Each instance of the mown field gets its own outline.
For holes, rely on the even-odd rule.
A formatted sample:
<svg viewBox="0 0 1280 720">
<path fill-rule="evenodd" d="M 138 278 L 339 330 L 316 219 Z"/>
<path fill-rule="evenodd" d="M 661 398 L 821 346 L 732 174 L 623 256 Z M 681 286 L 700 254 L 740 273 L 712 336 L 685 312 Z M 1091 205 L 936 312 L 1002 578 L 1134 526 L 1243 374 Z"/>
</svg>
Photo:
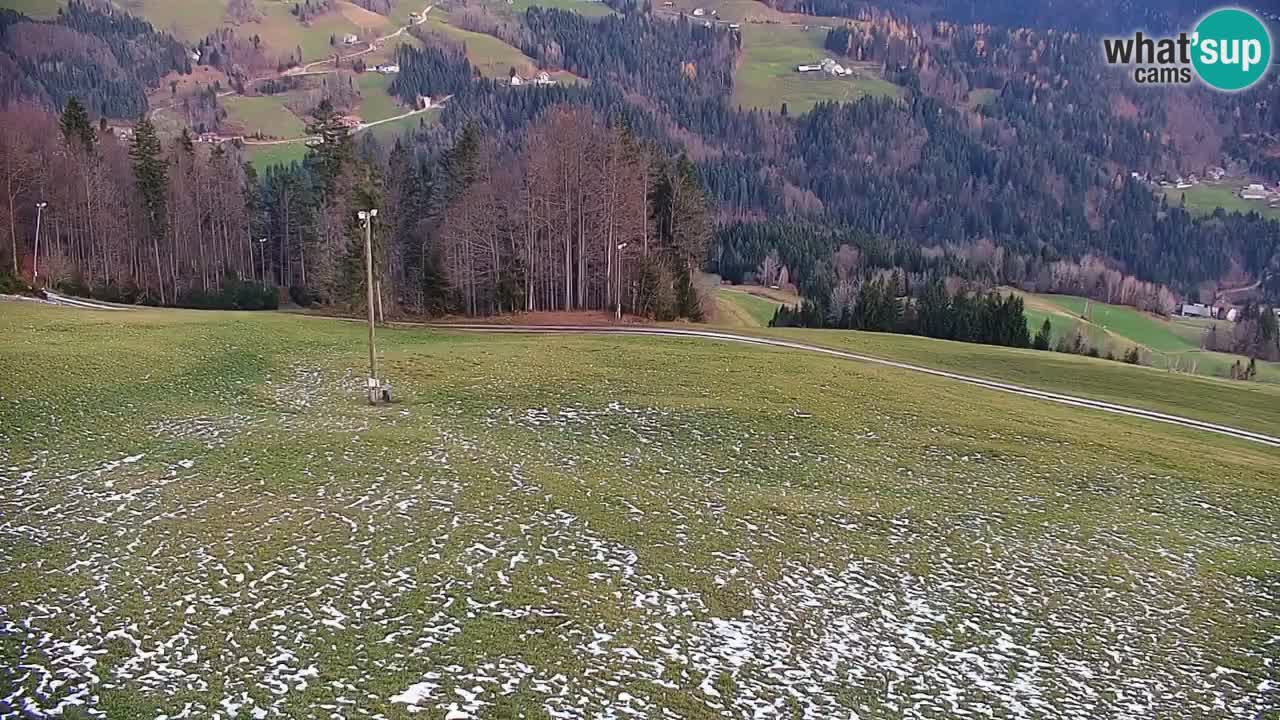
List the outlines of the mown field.
<svg viewBox="0 0 1280 720">
<path fill-rule="evenodd" d="M 1224 333 L 1232 327 L 1230 322 L 1180 318 L 1166 319 L 1128 307 L 1087 301 L 1088 315 L 1085 319 L 1086 299 L 1075 296 L 1020 293 L 1024 299 L 1029 326 L 1034 336 L 1046 319 L 1050 320 L 1053 342 L 1077 327 L 1102 354 L 1109 351 L 1119 358 L 1134 345 L 1146 351 L 1146 360 L 1155 367 L 1214 377 L 1229 377 L 1231 366 L 1238 361 L 1247 365 L 1249 358 L 1201 349 L 1203 334 L 1216 323 Z M 1259 361 L 1256 381 L 1280 384 L 1280 364 Z"/>
<path fill-rule="evenodd" d="M 787 104 L 789 113 L 799 114 L 808 111 L 819 101 L 851 101 L 868 95 L 891 97 L 899 95 L 899 88 L 861 69 L 852 77 L 834 77 L 818 72 L 801 74 L 796 71 L 797 65 L 815 63 L 830 55 L 822 46 L 827 31 L 812 26 L 806 31 L 803 26 L 785 25 L 744 24 L 741 29 L 743 46 L 742 57 L 735 76 L 733 104 L 779 112 L 783 103 Z"/>
<path fill-rule="evenodd" d="M 1256 718 L 1280 711 L 1276 694 L 1279 465 L 1275 450 L 1123 417 L 1088 412 L 827 357 L 699 341 L 643 338 L 480 336 L 420 330 L 383 331 L 383 360 L 398 402 L 374 409 L 362 402 L 364 330 L 357 324 L 286 315 L 168 311 L 80 312 L 23 304 L 0 308 L 0 708 L 31 713 L 120 718 L 189 717 L 507 717 L 857 717 Z M 913 352 L 916 339 L 827 332 L 857 348 Z M 990 350 L 994 357 L 1052 377 L 1062 362 Z"/>
<path fill-rule="evenodd" d="M 715 324 L 730 327 L 762 328 L 767 327 L 781 303 L 740 289 L 726 288 L 719 288 L 715 297 L 716 317 L 712 319 Z"/>
<path fill-rule="evenodd" d="M 1203 183 L 1184 189 L 1171 188 L 1161 188 L 1171 206 L 1182 207 L 1184 196 L 1186 210 L 1198 214 L 1212 214 L 1218 207 L 1230 212 L 1257 212 L 1268 218 L 1280 219 L 1280 208 L 1272 208 L 1264 201 L 1246 200 L 1238 196 L 1238 192 L 1243 183 L 1237 181 L 1225 184 Z"/>
<path fill-rule="evenodd" d="M 229 96 L 220 100 L 227 113 L 228 125 L 246 134 L 262 133 L 265 137 L 287 139 L 300 137 L 306 134 L 306 123 L 285 106 L 281 97 L 273 96 L 246 97 L 242 96 Z"/>
</svg>

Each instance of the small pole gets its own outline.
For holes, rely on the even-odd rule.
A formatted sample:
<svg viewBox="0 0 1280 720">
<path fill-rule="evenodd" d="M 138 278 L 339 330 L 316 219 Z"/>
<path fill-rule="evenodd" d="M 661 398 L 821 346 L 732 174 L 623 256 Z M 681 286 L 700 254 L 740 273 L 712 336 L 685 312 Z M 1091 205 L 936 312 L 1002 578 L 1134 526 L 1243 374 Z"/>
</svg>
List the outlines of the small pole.
<svg viewBox="0 0 1280 720">
<path fill-rule="evenodd" d="M 38 278 L 38 270 L 39 248 L 40 234 L 42 215 L 43 210 L 47 205 L 46 201 L 36 202 L 37 216 L 37 222 L 35 234 L 35 242 L 33 258 L 33 280 Z"/>
<path fill-rule="evenodd" d="M 369 333 L 369 376 L 367 381 L 369 404 L 376 404 L 380 393 L 380 389 L 377 377 L 375 343 L 375 318 L 372 243 L 372 222 L 378 212 L 375 208 L 368 211 L 360 211 L 359 218 L 364 221 L 366 238 L 365 249 L 367 300 L 368 329 Z"/>
<path fill-rule="evenodd" d="M 616 319 L 620 322 L 622 315 L 621 311 L 622 297 L 623 256 L 622 252 L 629 244 L 624 242 L 617 245 L 618 256 L 616 286 Z"/>
</svg>

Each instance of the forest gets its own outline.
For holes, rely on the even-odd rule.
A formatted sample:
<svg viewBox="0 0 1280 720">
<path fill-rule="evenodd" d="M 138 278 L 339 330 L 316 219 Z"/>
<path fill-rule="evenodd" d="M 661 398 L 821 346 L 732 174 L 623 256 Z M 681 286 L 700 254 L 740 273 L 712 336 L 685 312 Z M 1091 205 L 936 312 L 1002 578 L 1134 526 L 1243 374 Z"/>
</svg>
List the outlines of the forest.
<svg viewBox="0 0 1280 720">
<path fill-rule="evenodd" d="M 114 12 L 80 0 L 71 0 L 52 21 L 34 21 L 12 10 L 0 8 L 0 105 L 28 102 L 59 109 L 73 96 L 96 116 L 115 118 L 136 118 L 147 110 L 146 92 L 170 73 L 189 73 L 192 65 L 186 49 L 171 36 L 155 31 L 150 24 L 123 12 Z"/>
<path fill-rule="evenodd" d="M 691 163 L 638 140 L 624 125 L 609 124 L 586 108 L 563 105 L 549 108 L 515 149 L 488 139 L 476 126 L 465 129 L 456 144 L 434 159 L 413 155 L 399 142 L 387 153 L 358 146 L 333 108 L 322 105 L 310 130 L 325 138 L 301 164 L 274 168 L 259 178 L 231 146 L 195 144 L 188 133 L 164 142 L 147 119 L 139 121 L 127 141 L 92 124 L 83 106 L 71 99 L 60 117 L 29 107 L 0 112 L 0 171 L 6 179 L 5 227 L 12 275 L 37 278 L 71 291 L 124 302 L 203 307 L 274 307 L 274 287 L 288 288 L 294 302 L 358 309 L 364 301 L 363 240 L 355 214 L 362 209 L 379 208 L 374 232 L 379 294 L 387 306 L 417 313 L 482 315 L 523 310 L 619 310 L 661 319 L 702 318 L 702 300 L 694 283 L 713 233 L 713 214 Z"/>
<path fill-rule="evenodd" d="M 459 45 L 401 46 L 391 93 L 408 105 L 421 96 L 450 97 L 434 123 L 415 126 L 395 143 L 329 133 L 305 162 L 257 174 L 234 147 L 188 149 L 190 139 L 157 139 L 165 183 L 193 182 L 204 194 L 171 191 L 164 213 L 193 212 L 194 223 L 142 216 L 127 198 L 141 191 L 131 151 L 98 131 L 93 167 L 68 170 L 118 183 L 116 215 L 101 222 L 149 233 L 123 254 L 125 273 L 96 241 L 97 225 L 82 218 L 66 229 L 68 203 L 50 210 L 52 232 L 76 238 L 67 269 L 93 287 L 127 277 L 150 302 L 175 302 L 196 278 L 202 292 L 219 287 L 225 272 L 293 289 L 296 297 L 330 303 L 358 299 L 348 261 L 352 211 L 358 204 L 383 203 L 396 208 L 381 221 L 389 299 L 414 312 L 598 308 L 621 299 L 651 315 L 694 315 L 692 272 L 702 269 L 734 282 L 755 279 L 772 258 L 829 324 L 841 324 L 843 302 L 882 272 L 895 273 L 906 296 L 941 278 L 952 295 L 1006 284 L 1044 292 L 1073 292 L 1163 313 L 1219 284 L 1258 281 L 1262 300 L 1280 299 L 1280 224 L 1255 214 L 1193 215 L 1130 176 L 1200 171 L 1213 162 L 1232 162 L 1260 173 L 1271 167 L 1253 143 L 1280 126 L 1280 106 L 1262 100 L 1277 84 L 1226 97 L 1198 89 L 1141 94 L 1101 64 L 1089 35 L 944 22 L 920 23 L 888 13 L 857 10 L 860 21 L 828 30 L 826 49 L 855 61 L 875 64 L 904 91 L 900 98 L 820 104 L 801 115 L 735 107 L 730 100 L 741 37 L 722 27 L 656 16 L 643 6 L 614 3 L 621 12 L 599 19 L 537 6 L 521 14 L 510 39 L 540 66 L 572 72 L 586 82 L 531 90 L 480 77 Z M 12 238 L 4 255 L 23 262 L 32 255 L 34 190 L 12 189 L 4 217 Z M 543 157 L 552 126 L 582 133 L 581 169 L 553 171 Z M 696 187 L 699 195 L 697 244 L 678 236 L 670 221 L 680 189 Z M 3 162 L 20 164 L 28 150 L 8 132 Z M 245 258 L 233 261 L 206 243 L 225 234 Z M 841 278 L 840 254 L 847 246 L 861 258 L 853 276 Z M 216 219 L 210 208 L 227 206 L 237 187 L 245 208 Z M 16 116 L 33 116 L 28 104 L 0 96 Z M 333 120 L 320 112 L 309 120 L 321 130 Z M 95 105 L 82 103 L 91 122 L 104 116 Z M 203 252 L 194 276 L 181 267 Z M 639 256 L 631 238 L 644 220 Z M 631 276 L 617 288 L 619 264 Z M 51 97 L 29 98 L 49 108 Z"/>
</svg>

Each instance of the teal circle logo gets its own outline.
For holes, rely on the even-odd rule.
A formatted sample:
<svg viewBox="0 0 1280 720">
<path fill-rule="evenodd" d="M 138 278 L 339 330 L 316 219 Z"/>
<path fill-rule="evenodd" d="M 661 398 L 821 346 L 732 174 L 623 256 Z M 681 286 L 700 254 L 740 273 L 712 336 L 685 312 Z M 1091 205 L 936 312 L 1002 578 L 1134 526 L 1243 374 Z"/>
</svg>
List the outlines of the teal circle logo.
<svg viewBox="0 0 1280 720">
<path fill-rule="evenodd" d="M 1270 65 L 1272 56 L 1272 42 L 1268 29 L 1260 19 L 1248 11 L 1236 8 L 1227 8 L 1214 11 L 1203 18 L 1195 29 L 1193 37 L 1192 62 L 1200 78 L 1210 87 L 1224 91 L 1239 91 L 1251 87 L 1263 77 Z"/>
</svg>

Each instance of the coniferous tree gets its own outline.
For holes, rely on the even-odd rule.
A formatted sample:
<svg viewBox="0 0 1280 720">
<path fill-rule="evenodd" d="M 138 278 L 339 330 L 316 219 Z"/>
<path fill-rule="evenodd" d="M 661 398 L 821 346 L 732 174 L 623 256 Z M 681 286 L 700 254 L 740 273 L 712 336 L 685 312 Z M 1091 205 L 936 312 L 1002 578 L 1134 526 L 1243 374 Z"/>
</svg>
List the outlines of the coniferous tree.
<svg viewBox="0 0 1280 720">
<path fill-rule="evenodd" d="M 160 303 L 167 303 L 162 270 L 160 245 L 166 234 L 167 228 L 166 194 L 168 177 L 167 163 L 163 155 L 161 143 L 152 122 L 144 115 L 134 127 L 134 135 L 130 150 L 136 185 L 142 205 L 144 234 L 151 242 Z"/>
</svg>

